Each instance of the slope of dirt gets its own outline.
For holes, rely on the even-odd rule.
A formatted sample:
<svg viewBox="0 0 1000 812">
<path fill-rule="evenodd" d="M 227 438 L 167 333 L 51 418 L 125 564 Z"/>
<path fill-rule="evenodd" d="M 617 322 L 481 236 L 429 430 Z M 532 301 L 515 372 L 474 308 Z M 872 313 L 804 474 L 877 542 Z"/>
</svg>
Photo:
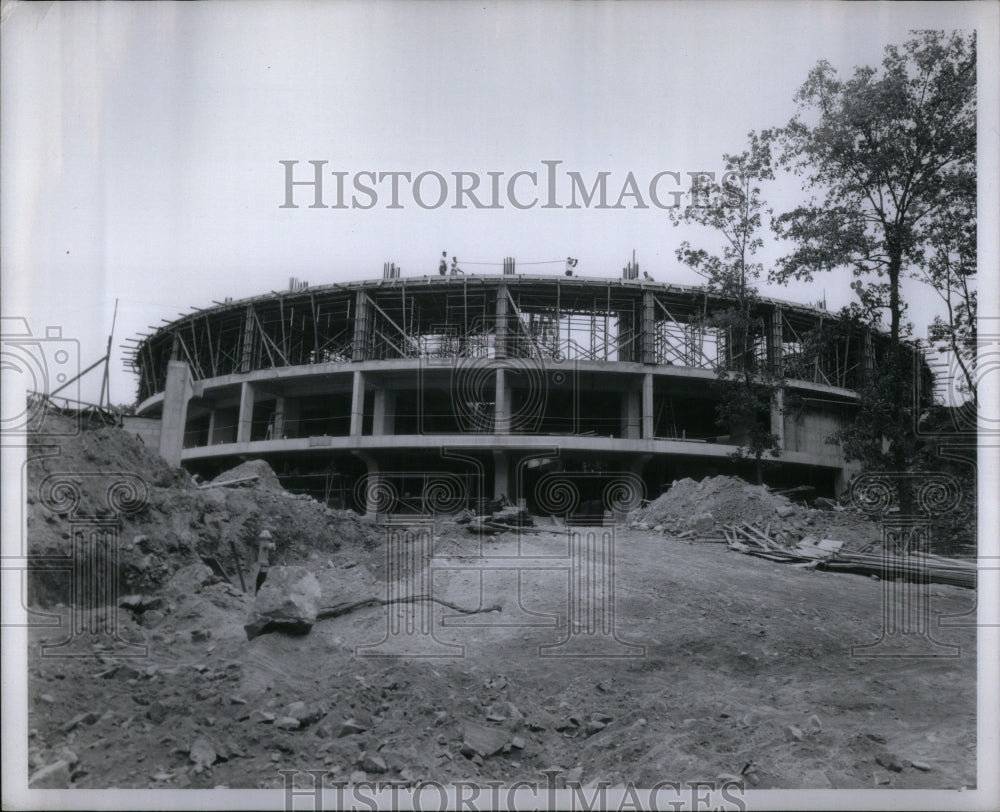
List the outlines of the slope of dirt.
<svg viewBox="0 0 1000 812">
<path fill-rule="evenodd" d="M 693 518 L 708 513 L 716 528 L 727 524 L 756 523 L 762 527 L 769 525 L 771 531 L 784 533 L 787 538 L 798 539 L 806 535 L 828 537 L 845 542 L 845 551 L 871 545 L 880 539 L 880 526 L 850 509 L 820 510 L 797 504 L 763 486 L 752 485 L 737 477 L 715 476 L 698 481 L 686 478 L 674 482 L 670 488 L 645 507 L 629 516 L 633 524 L 645 527 L 658 527 L 669 532 L 681 532 L 694 526 Z"/>
<path fill-rule="evenodd" d="M 256 481 L 233 486 L 200 488 L 184 469 L 173 469 L 133 436 L 114 427 L 84 431 L 76 437 L 31 437 L 28 462 L 27 521 L 30 559 L 36 564 L 29 577 L 29 600 L 42 605 L 73 600 L 68 572 L 48 564 L 71 556 L 79 562 L 81 551 L 73 544 L 73 526 L 108 521 L 119 541 L 115 563 L 120 593 L 154 591 L 180 567 L 201 560 L 238 585 L 235 556 L 239 557 L 246 579 L 257 557 L 257 536 L 263 528 L 271 531 L 276 547 L 276 564 L 314 554 L 332 554 L 344 547 L 367 550 L 373 545 L 373 531 L 352 512 L 332 510 L 309 497 L 285 492 L 265 461 L 251 461 L 219 476 L 217 482 L 257 475 Z M 107 488 L 120 481 L 137 484 L 143 505 L 136 512 L 112 513 Z M 49 486 L 58 479 L 80 494 L 78 504 L 61 497 Z M 51 415 L 45 425 L 62 429 L 59 415 Z M 102 561 L 107 550 L 98 551 Z"/>
<path fill-rule="evenodd" d="M 74 787 L 280 787 L 279 769 L 326 769 L 331 780 L 544 781 L 543 770 L 555 768 L 572 777 L 648 786 L 661 779 L 713 781 L 749 770 L 758 788 L 962 787 L 975 783 L 975 633 L 969 626 L 934 631 L 941 642 L 961 646 L 958 657 L 895 658 L 851 656 L 851 646 L 879 640 L 884 583 L 857 576 L 811 572 L 742 556 L 717 545 L 691 544 L 646 532 L 625 531 L 617 538 L 615 629 L 634 657 L 606 658 L 601 638 L 585 636 L 575 657 L 545 656 L 542 648 L 567 639 L 566 571 L 536 569 L 479 579 L 472 546 L 437 563 L 435 594 L 464 605 L 500 599 L 505 611 L 458 626 L 440 606 L 432 611 L 433 638 L 421 638 L 406 656 L 363 656 L 385 638 L 395 609 L 373 608 L 319 623 L 303 638 L 270 633 L 247 643 L 241 626 L 251 600 L 223 582 L 173 596 L 174 610 L 152 631 L 119 612 L 122 635 L 149 645 L 147 658 L 118 660 L 111 645 L 84 658 L 39 657 L 37 643 L 60 638 L 60 630 L 34 630 L 30 655 L 30 752 L 33 771 L 68 756 L 75 759 L 66 780 Z M 326 600 L 385 589 L 373 564 L 316 563 Z M 486 543 L 489 556 L 565 555 L 566 537 L 539 534 L 526 541 L 505 535 Z M 933 617 L 970 610 L 975 593 L 952 587 L 931 587 Z M 482 759 L 463 745 L 466 719 L 493 730 L 503 747 Z M 936 650 L 922 637 L 885 641 L 880 653 L 933 654 Z M 296 730 L 277 726 L 294 702 L 303 702 L 315 720 Z M 558 625 L 489 625 L 497 622 L 536 623 L 551 612 Z M 210 765 L 196 765 L 206 741 L 212 749 Z"/>
<path fill-rule="evenodd" d="M 327 769 L 331 780 L 541 781 L 549 768 L 582 782 L 722 781 L 736 776 L 757 788 L 957 788 L 975 783 L 975 630 L 965 613 L 975 609 L 975 592 L 947 586 L 894 585 L 859 576 L 802 570 L 647 530 L 615 530 L 614 601 L 609 617 L 618 640 L 598 634 L 597 617 L 571 604 L 573 555 L 566 532 L 535 530 L 480 539 L 451 524 L 438 522 L 428 545 L 404 539 L 405 567 L 394 570 L 385 533 L 355 517 L 259 484 L 199 489 L 186 473 L 166 467 L 127 435 L 103 429 L 60 442 L 59 454 L 29 462 L 28 532 L 31 553 L 72 554 L 73 512 L 47 509 L 37 488 L 50 473 L 70 472 L 87 488 L 76 511 L 100 512 L 105 486 L 83 475 L 111 471 L 138 474 L 148 486 L 148 505 L 118 522 L 120 592 L 142 593 L 134 607 L 106 613 L 68 608 L 68 582 L 46 572 L 32 574 L 32 599 L 61 622 L 29 629 L 28 674 L 29 771 L 52 786 L 88 788 L 282 787 L 281 769 Z M 321 585 L 324 604 L 424 590 L 466 608 L 502 603 L 502 611 L 460 618 L 438 604 L 371 607 L 319 622 L 303 637 L 269 634 L 248 641 L 243 626 L 253 602 L 236 579 L 230 541 L 249 570 L 258 531 L 267 527 L 277 541 L 276 563 L 307 566 Z M 713 491 L 711 481 L 685 503 L 689 515 L 717 509 L 719 521 L 756 519 L 741 495 Z M 932 628 L 885 635 L 883 607 L 900 596 L 925 608 Z M 686 527 L 686 515 L 666 512 L 665 521 Z M 468 742 L 476 738 L 494 742 L 482 754 Z"/>
</svg>

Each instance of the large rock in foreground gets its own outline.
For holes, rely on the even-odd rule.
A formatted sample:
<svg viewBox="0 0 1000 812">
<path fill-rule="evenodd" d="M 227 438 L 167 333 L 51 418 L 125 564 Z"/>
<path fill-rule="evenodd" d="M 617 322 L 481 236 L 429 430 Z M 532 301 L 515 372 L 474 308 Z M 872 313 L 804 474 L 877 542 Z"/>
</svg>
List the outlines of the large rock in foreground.
<svg viewBox="0 0 1000 812">
<path fill-rule="evenodd" d="M 301 566 L 272 567 L 254 602 L 247 622 L 244 626 L 248 639 L 273 631 L 279 631 L 299 635 L 307 633 L 315 622 L 321 596 L 320 586 L 312 572 Z"/>
</svg>

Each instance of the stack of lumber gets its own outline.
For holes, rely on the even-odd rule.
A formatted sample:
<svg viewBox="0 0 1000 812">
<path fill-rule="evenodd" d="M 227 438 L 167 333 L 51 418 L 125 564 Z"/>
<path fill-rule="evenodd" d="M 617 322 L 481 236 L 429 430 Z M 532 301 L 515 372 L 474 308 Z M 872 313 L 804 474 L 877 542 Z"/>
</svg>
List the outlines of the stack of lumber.
<svg viewBox="0 0 1000 812">
<path fill-rule="evenodd" d="M 947 584 L 968 588 L 975 588 L 977 582 L 976 567 L 974 563 L 932 555 L 915 553 L 902 555 L 885 553 L 845 553 L 823 563 L 824 569 L 874 575 L 886 580 L 903 580 Z"/>
<path fill-rule="evenodd" d="M 810 563 L 836 552 L 842 543 L 829 540 L 814 542 L 808 537 L 800 542 L 798 547 L 789 547 L 789 540 L 784 533 L 778 532 L 772 533 L 768 523 L 762 528 L 755 523 L 742 523 L 737 525 L 733 524 L 722 526 L 729 544 L 729 548 L 750 555 L 787 563 Z M 821 543 L 826 546 L 820 548 Z"/>
<path fill-rule="evenodd" d="M 904 580 L 948 584 L 969 588 L 976 587 L 976 563 L 922 553 L 867 553 L 842 550 L 843 542 L 832 539 L 817 539 L 808 535 L 794 544 L 781 533 L 772 533 L 768 524 L 762 528 L 756 524 L 723 525 L 729 548 L 745 554 L 802 567 L 816 567 L 831 571 L 852 572 L 877 576 L 884 580 Z"/>
</svg>

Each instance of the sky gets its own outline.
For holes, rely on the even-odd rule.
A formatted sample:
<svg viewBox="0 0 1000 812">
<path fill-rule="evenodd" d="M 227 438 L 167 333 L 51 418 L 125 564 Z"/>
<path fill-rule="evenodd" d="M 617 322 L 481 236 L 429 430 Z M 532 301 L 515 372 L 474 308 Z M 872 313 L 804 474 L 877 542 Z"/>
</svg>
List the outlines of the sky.
<svg viewBox="0 0 1000 812">
<path fill-rule="evenodd" d="M 3 5 L 0 158 L 0 238 L 3 316 L 25 318 L 35 337 L 54 327 L 78 349 L 81 368 L 103 356 L 117 300 L 110 382 L 112 403 L 132 403 L 137 381 L 123 370 L 118 344 L 197 307 L 286 288 L 292 275 L 315 285 L 380 277 L 386 260 L 398 264 L 404 277 L 434 273 L 443 249 L 469 272 L 499 273 L 504 256 L 514 256 L 523 272 L 560 274 L 565 256 L 577 257 L 579 276 L 617 277 L 635 249 L 641 268 L 658 280 L 697 285 L 700 278 L 678 264 L 673 252 L 682 239 L 711 248 L 715 237 L 694 227 L 673 227 L 665 210 L 627 198 L 623 209 L 568 208 L 566 172 L 578 172 L 588 184 L 605 171 L 612 204 L 631 171 L 643 190 L 658 172 L 721 171 L 723 153 L 742 150 L 747 132 L 783 124 L 795 113 L 793 95 L 820 58 L 846 73 L 863 64 L 879 65 L 885 44 L 904 42 L 911 28 L 981 28 L 980 51 L 996 65 L 997 5 L 986 3 L 590 3 L 224 2 L 203 3 L 16 3 Z M 294 188 L 295 208 L 285 208 L 285 161 L 296 161 L 296 180 L 311 178 L 310 161 L 325 161 L 324 203 L 336 203 L 334 171 L 347 172 L 348 186 L 358 172 L 440 173 L 449 183 L 449 200 L 425 209 L 401 192 L 401 208 L 389 208 L 388 181 L 379 185 L 374 208 L 310 208 L 311 189 Z M 487 189 L 490 173 L 504 172 L 501 190 L 516 171 L 545 173 L 544 161 L 560 161 L 560 208 L 518 210 L 502 194 L 502 209 L 454 208 L 454 172 L 473 172 Z M 832 310 L 853 301 L 846 273 L 764 292 L 800 303 L 825 299 Z M 916 283 L 905 288 L 918 334 L 938 309 L 936 294 Z M 778 211 L 802 199 L 797 179 L 784 178 L 766 191 Z M 102 380 L 91 372 L 80 387 L 82 400 L 96 400 Z M 765 232 L 764 261 L 771 262 L 788 250 Z M 524 175 L 513 191 L 521 202 L 534 196 Z M 991 307 L 996 261 L 981 283 Z M 996 161 L 981 177 L 995 199 Z M 437 182 L 428 174 L 422 194 L 434 203 Z M 996 97 L 996 76 L 980 80 Z"/>
</svg>

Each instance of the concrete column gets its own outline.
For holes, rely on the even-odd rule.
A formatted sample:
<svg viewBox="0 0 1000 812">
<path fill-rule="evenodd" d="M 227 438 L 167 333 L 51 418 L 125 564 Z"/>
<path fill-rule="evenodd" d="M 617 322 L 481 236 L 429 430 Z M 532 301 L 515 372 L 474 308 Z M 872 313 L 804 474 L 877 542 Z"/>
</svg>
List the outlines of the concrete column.
<svg viewBox="0 0 1000 812">
<path fill-rule="evenodd" d="M 496 499 L 505 494 L 513 503 L 516 497 L 510 492 L 509 465 L 508 454 L 504 451 L 493 450 L 494 468 L 494 483 L 493 498 Z"/>
<path fill-rule="evenodd" d="M 783 366 L 783 317 L 781 308 L 773 308 L 769 316 L 770 327 L 767 339 L 767 355 L 771 366 L 771 370 L 774 374 L 781 375 Z"/>
<path fill-rule="evenodd" d="M 363 416 L 365 389 L 365 382 L 363 373 L 356 370 L 353 377 L 352 402 L 351 410 L 350 431 L 350 436 L 361 436 L 363 425 Z"/>
<path fill-rule="evenodd" d="M 373 409 L 373 435 L 388 435 L 393 433 L 394 423 L 395 393 L 391 390 L 380 387 L 375 390 Z"/>
<path fill-rule="evenodd" d="M 497 289 L 496 312 L 495 339 L 495 358 L 507 358 L 507 316 L 508 310 L 507 287 L 505 284 L 500 284 Z"/>
<path fill-rule="evenodd" d="M 299 437 L 300 402 L 297 398 L 284 398 L 284 430 L 278 437 Z"/>
<path fill-rule="evenodd" d="M 621 435 L 623 439 L 640 439 L 641 419 L 640 413 L 642 393 L 638 390 L 631 388 L 622 393 L 621 406 L 622 423 L 621 428 Z"/>
<path fill-rule="evenodd" d="M 771 432 L 778 436 L 778 445 L 783 451 L 785 447 L 784 399 L 784 391 L 780 389 L 774 394 L 771 410 Z"/>
<path fill-rule="evenodd" d="M 378 501 L 380 474 L 380 469 L 378 463 L 371 454 L 363 452 L 355 452 L 362 460 L 365 464 L 367 469 L 367 476 L 365 492 L 365 500 L 366 498 L 365 511 L 366 517 L 374 518 L 378 511 Z"/>
<path fill-rule="evenodd" d="M 507 386 L 504 368 L 498 368 L 496 372 L 495 395 L 495 411 L 494 434 L 510 434 L 510 420 L 511 394 Z"/>
<path fill-rule="evenodd" d="M 640 323 L 641 335 L 640 339 L 641 353 L 641 362 L 647 364 L 655 363 L 655 311 L 654 294 L 652 290 L 643 290 L 642 309 Z"/>
<path fill-rule="evenodd" d="M 212 445 L 216 419 L 216 409 L 212 408 L 209 414 L 209 420 L 206 445 L 210 446 Z"/>
<path fill-rule="evenodd" d="M 185 361 L 169 361 L 163 400 L 159 453 L 173 467 L 180 466 L 186 423 L 188 403 L 193 393 L 190 369 Z"/>
<path fill-rule="evenodd" d="M 352 361 L 363 361 L 367 359 L 369 310 L 367 296 L 364 290 L 356 291 Z"/>
<path fill-rule="evenodd" d="M 240 400 L 236 442 L 241 443 L 250 441 L 255 398 L 254 388 L 252 384 L 244 381 L 242 384 Z"/>
<path fill-rule="evenodd" d="M 280 439 L 285 435 L 286 415 L 286 398 L 282 396 L 276 396 L 275 409 L 273 420 L 273 430 L 272 439 Z"/>
<path fill-rule="evenodd" d="M 642 438 L 648 440 L 653 439 L 655 430 L 654 423 L 654 411 L 653 394 L 654 390 L 652 373 L 647 373 L 643 375 L 642 390 Z"/>
</svg>

